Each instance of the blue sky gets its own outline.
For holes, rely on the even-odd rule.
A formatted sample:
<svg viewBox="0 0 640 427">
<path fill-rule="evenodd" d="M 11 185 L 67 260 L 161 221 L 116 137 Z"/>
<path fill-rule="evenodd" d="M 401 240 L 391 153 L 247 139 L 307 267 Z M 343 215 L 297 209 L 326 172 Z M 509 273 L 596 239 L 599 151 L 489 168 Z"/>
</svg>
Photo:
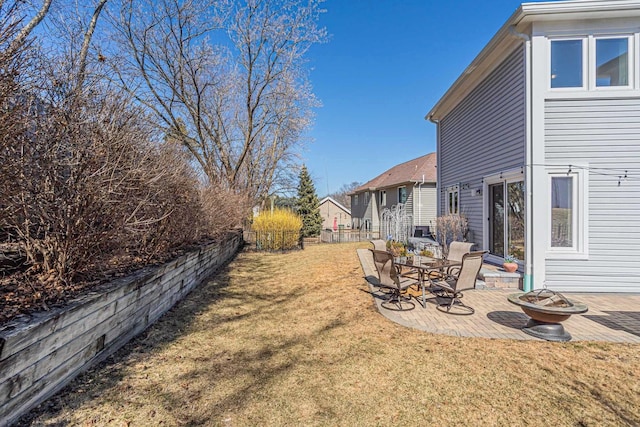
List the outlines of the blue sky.
<svg viewBox="0 0 640 427">
<path fill-rule="evenodd" d="M 308 135 L 313 139 L 303 153 L 303 160 L 312 175 L 319 197 L 335 191 L 343 185 L 354 181 L 365 182 L 395 165 L 435 151 L 436 126 L 423 118 L 426 114 L 522 2 L 515 0 L 453 0 L 447 1 L 411 0 L 326 0 L 320 24 L 327 28 L 330 38 L 328 42 L 314 47 L 309 52 L 310 77 L 315 93 L 324 105 L 316 111 L 315 123 Z"/>
</svg>

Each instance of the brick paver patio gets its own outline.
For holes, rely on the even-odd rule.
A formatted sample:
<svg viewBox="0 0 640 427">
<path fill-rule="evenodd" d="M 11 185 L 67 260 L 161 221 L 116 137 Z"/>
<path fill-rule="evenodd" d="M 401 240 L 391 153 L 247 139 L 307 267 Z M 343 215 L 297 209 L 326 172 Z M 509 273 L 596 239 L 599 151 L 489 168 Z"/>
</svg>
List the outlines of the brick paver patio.
<svg viewBox="0 0 640 427">
<path fill-rule="evenodd" d="M 398 312 L 382 308 L 381 304 L 384 295 L 374 286 L 369 283 L 370 290 L 380 313 L 388 319 L 401 325 L 433 333 L 457 336 L 516 339 L 521 340 L 534 340 L 538 339 L 524 333 L 520 329 L 529 319 L 520 309 L 507 301 L 507 296 L 518 289 L 479 289 L 464 292 L 464 302 L 475 309 L 475 314 L 468 316 L 455 316 L 438 311 L 435 306 L 435 297 L 428 294 L 427 307 L 423 308 L 420 301 L 416 301 L 416 308 L 409 311 Z M 572 336 L 574 341 L 599 341 L 640 343 L 640 294 L 615 294 L 565 293 L 571 299 L 587 304 L 589 311 L 581 315 L 574 315 L 562 324 Z M 359 249 L 358 253 L 365 277 L 370 276 L 377 277 L 371 254 L 367 249 Z"/>
</svg>

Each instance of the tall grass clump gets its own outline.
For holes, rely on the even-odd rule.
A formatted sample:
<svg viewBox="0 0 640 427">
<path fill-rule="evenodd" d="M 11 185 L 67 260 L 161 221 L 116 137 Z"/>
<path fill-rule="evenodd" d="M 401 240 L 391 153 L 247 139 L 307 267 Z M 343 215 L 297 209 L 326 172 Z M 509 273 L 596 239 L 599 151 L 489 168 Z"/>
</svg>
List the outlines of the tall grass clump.
<svg viewBox="0 0 640 427">
<path fill-rule="evenodd" d="M 287 250 L 297 248 L 300 237 L 300 231 L 303 225 L 302 218 L 292 211 L 282 209 L 275 209 L 273 212 L 269 211 L 261 212 L 258 216 L 254 218 L 252 228 L 256 235 L 256 245 L 259 249 L 266 250 Z"/>
</svg>

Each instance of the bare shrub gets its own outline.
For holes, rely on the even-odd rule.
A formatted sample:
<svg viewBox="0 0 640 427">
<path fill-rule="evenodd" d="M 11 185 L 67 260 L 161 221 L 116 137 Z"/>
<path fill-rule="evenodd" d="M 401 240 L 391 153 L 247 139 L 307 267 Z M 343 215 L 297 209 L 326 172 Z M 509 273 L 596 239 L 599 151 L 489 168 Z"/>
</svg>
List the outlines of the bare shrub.
<svg viewBox="0 0 640 427">
<path fill-rule="evenodd" d="M 160 164 L 155 169 L 164 171 L 165 176 L 163 180 L 153 183 L 161 188 L 161 199 L 165 207 L 161 212 L 170 212 L 170 214 L 163 218 L 156 229 L 155 234 L 162 237 L 160 244 L 160 249 L 192 242 L 201 238 L 212 234 L 207 225 L 207 218 L 203 208 L 197 176 L 190 164 L 186 153 L 177 147 L 164 145 L 160 148 L 157 160 Z"/>
<path fill-rule="evenodd" d="M 16 178 L 10 182 L 4 182 L 0 188 L 3 197 L 2 226 L 23 244 L 30 262 L 43 279 L 59 279 L 68 282 L 77 274 L 114 256 L 129 253 L 146 260 L 167 248 L 196 239 L 206 229 L 199 224 L 201 215 L 196 177 L 180 151 L 159 143 L 153 130 L 147 125 L 143 115 L 126 100 L 109 92 L 99 97 L 95 92 L 90 100 L 78 98 L 68 99 L 61 103 L 45 102 L 34 96 L 22 100 L 30 113 L 23 121 L 22 131 L 1 139 L 0 174 Z"/>
<path fill-rule="evenodd" d="M 124 225 L 128 235 L 126 241 L 127 252 L 136 255 L 146 262 L 156 256 L 173 248 L 194 242 L 208 232 L 200 201 L 197 176 L 189 164 L 185 154 L 177 146 L 170 144 L 162 144 L 157 146 L 152 145 L 147 147 L 148 151 L 139 166 L 129 172 L 137 185 L 128 189 L 136 194 L 127 198 L 128 206 L 125 213 Z"/>
<path fill-rule="evenodd" d="M 33 4 L 13 0 L 0 10 L 0 30 L 11 30 L 5 42 L 0 32 L 0 44 L 13 54 L 28 49 L 31 30 L 43 20 L 49 53 L 36 65 L 14 67 L 15 72 L 27 70 L 32 75 L 32 87 L 16 86 L 2 104 L 17 111 L 1 128 L 3 170 L 10 179 L 0 190 L 6 204 L 1 205 L 0 234 L 23 243 L 34 269 L 45 275 L 70 280 L 75 274 L 122 252 L 146 260 L 171 247 L 208 235 L 217 235 L 241 224 L 252 204 L 269 193 L 281 179 L 310 120 L 316 102 L 306 78 L 304 57 L 310 46 L 324 40 L 326 31 L 318 26 L 320 1 L 287 0 L 278 9 L 263 1 L 238 3 L 214 0 L 145 2 L 96 0 L 83 5 L 46 0 Z M 116 82 L 135 101 L 135 105 L 107 86 Z M 107 38 L 100 39 L 98 22 L 102 14 L 113 19 L 105 21 Z M 189 165 L 198 165 L 200 176 L 195 176 Z M 182 150 L 171 146 L 172 139 L 180 143 Z M 162 144 L 158 134 L 169 136 Z M 199 178 L 208 181 L 202 190 Z M 189 152 L 190 162 L 182 157 Z"/>
<path fill-rule="evenodd" d="M 7 152 L 14 142 L 15 136 L 23 134 L 27 131 L 23 118 L 29 114 L 28 104 L 24 100 L 23 81 L 27 78 L 31 53 L 27 37 L 32 27 L 36 25 L 39 20 L 35 19 L 28 23 L 29 28 L 23 26 L 26 15 L 24 5 L 17 1 L 2 3 L 0 7 L 0 243 L 16 241 L 15 237 L 8 228 L 4 220 L 8 208 L 8 198 L 13 193 L 14 185 L 20 178 L 20 169 L 11 167 L 8 163 L 10 158 Z M 19 246 L 12 245 L 12 249 L 22 253 Z"/>
<path fill-rule="evenodd" d="M 450 214 L 442 216 L 436 218 L 436 239 L 441 246 L 443 257 L 447 258 L 449 245 L 453 241 L 464 241 L 468 231 L 468 221 L 463 215 L 457 214 Z"/>
<path fill-rule="evenodd" d="M 216 237 L 232 229 L 241 228 L 251 211 L 252 204 L 249 195 L 226 188 L 222 185 L 209 185 L 201 189 L 200 194 L 203 212 L 204 224 L 206 234 Z"/>
</svg>

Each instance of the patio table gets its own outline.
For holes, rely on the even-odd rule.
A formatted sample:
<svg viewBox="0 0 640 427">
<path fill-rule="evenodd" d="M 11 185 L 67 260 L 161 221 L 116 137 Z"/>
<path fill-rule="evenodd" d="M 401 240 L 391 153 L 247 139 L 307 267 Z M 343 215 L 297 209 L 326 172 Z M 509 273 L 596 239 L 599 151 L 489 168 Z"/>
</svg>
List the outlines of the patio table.
<svg viewBox="0 0 640 427">
<path fill-rule="evenodd" d="M 398 266 L 406 267 L 417 270 L 418 276 L 418 281 L 420 285 L 422 293 L 422 304 L 423 308 L 426 308 L 426 290 L 433 291 L 437 289 L 433 284 L 431 280 L 431 272 L 441 272 L 445 269 L 456 266 L 460 266 L 463 264 L 459 261 L 453 261 L 422 256 L 415 256 L 413 257 L 407 257 L 405 261 L 398 258 L 393 262 Z M 425 278 L 430 284 L 428 290 L 425 284 Z"/>
</svg>

